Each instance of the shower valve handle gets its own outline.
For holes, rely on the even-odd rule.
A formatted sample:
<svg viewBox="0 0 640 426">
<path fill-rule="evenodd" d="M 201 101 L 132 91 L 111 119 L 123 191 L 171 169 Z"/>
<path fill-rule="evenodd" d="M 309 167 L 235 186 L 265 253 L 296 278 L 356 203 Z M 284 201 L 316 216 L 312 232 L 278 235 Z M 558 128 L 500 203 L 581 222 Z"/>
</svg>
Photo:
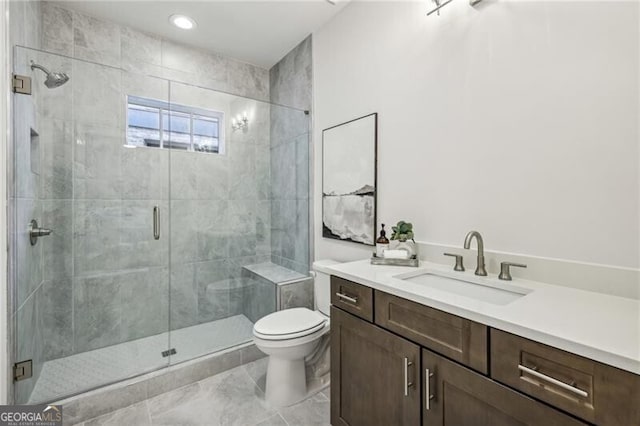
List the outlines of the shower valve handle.
<svg viewBox="0 0 640 426">
<path fill-rule="evenodd" d="M 38 227 L 38 224 L 36 220 L 31 220 L 28 231 L 31 245 L 36 245 L 38 238 L 52 234 L 52 229 L 42 228 Z"/>
</svg>

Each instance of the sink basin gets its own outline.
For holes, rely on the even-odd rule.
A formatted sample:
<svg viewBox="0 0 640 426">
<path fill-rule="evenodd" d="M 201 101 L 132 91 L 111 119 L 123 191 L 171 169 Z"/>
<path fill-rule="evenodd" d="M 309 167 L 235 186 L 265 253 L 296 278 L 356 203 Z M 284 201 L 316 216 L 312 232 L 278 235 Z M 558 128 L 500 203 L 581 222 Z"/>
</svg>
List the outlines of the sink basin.
<svg viewBox="0 0 640 426">
<path fill-rule="evenodd" d="M 518 287 L 510 284 L 495 283 L 482 279 L 464 278 L 453 277 L 431 271 L 422 271 L 394 276 L 397 278 L 429 287 L 435 289 L 481 301 L 499 305 L 506 305 L 530 293 L 533 290 Z"/>
</svg>

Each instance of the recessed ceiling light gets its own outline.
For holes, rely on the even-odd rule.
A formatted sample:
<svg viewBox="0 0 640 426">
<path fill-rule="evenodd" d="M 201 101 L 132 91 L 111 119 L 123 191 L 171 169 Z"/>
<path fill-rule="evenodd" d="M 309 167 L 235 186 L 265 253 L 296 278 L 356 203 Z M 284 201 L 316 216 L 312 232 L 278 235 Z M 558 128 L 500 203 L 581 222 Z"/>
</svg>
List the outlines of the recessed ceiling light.
<svg viewBox="0 0 640 426">
<path fill-rule="evenodd" d="M 174 25 L 179 28 L 184 29 L 191 29 L 195 27 L 197 23 L 193 19 L 189 17 L 184 15 L 174 14 L 169 17 L 169 21 Z"/>
</svg>

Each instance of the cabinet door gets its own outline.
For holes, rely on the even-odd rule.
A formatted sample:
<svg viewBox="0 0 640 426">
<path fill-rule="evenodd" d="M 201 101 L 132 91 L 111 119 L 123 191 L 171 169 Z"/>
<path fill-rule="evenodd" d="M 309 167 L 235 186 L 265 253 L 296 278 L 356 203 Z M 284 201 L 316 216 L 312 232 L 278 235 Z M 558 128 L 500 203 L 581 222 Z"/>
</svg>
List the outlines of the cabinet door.
<svg viewBox="0 0 640 426">
<path fill-rule="evenodd" d="M 547 426 L 582 425 L 586 424 L 554 409 L 493 381 L 488 378 L 424 349 L 422 353 L 423 411 L 423 426 L 520 426 L 527 425 L 536 426 L 543 425 Z"/>
<path fill-rule="evenodd" d="M 333 426 L 347 425 L 354 426 L 394 425 L 415 426 L 420 425 L 420 348 L 414 344 L 361 319 L 332 306 L 331 311 L 331 422 Z"/>
</svg>

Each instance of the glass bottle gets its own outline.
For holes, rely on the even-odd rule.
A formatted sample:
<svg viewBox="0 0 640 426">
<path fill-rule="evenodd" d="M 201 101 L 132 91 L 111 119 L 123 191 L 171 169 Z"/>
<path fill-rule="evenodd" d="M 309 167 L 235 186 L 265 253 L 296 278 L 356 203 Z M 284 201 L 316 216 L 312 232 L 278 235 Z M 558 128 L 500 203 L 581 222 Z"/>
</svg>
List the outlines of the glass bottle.
<svg viewBox="0 0 640 426">
<path fill-rule="evenodd" d="M 376 257 L 384 257 L 384 251 L 388 249 L 389 249 L 389 241 L 386 236 L 386 232 L 384 229 L 385 225 L 383 223 L 382 225 L 382 229 L 381 229 L 379 238 L 376 241 Z"/>
</svg>

